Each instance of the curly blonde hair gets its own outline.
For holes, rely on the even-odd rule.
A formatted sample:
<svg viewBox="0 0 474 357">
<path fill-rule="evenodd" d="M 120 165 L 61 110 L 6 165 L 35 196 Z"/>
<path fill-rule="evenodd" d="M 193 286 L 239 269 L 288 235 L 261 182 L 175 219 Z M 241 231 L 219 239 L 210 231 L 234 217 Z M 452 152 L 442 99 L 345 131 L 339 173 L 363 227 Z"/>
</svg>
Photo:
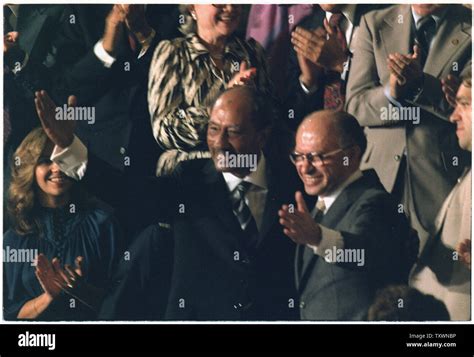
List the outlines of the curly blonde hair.
<svg viewBox="0 0 474 357">
<path fill-rule="evenodd" d="M 11 181 L 8 192 L 7 208 L 14 231 L 20 235 L 35 234 L 42 234 L 41 225 L 38 216 L 40 205 L 37 193 L 39 188 L 36 182 L 35 170 L 42 153 L 47 145 L 52 143 L 51 142 L 42 128 L 40 127 L 31 131 L 25 138 L 14 153 L 12 164 L 12 170 Z M 71 195 L 81 208 L 89 199 L 88 195 L 80 189 L 79 185 L 75 183 L 72 188 Z"/>
<path fill-rule="evenodd" d="M 37 204 L 35 194 L 36 189 L 35 170 L 38 161 L 43 151 L 49 140 L 42 128 L 36 128 L 28 134 L 14 153 L 12 164 L 12 174 L 11 181 L 8 192 L 8 210 L 13 224 L 13 228 L 18 234 L 23 235 L 39 231 L 39 223 L 36 221 L 34 212 Z"/>
</svg>

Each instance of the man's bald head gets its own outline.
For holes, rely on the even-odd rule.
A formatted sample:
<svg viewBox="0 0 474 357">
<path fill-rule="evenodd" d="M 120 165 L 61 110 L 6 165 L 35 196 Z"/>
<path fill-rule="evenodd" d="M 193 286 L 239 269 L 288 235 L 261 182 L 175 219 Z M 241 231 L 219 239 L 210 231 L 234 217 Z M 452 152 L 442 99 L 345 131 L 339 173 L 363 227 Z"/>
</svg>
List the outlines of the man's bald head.
<svg viewBox="0 0 474 357">
<path fill-rule="evenodd" d="M 271 127 L 273 123 L 274 111 L 270 103 L 265 95 L 254 88 L 249 86 L 234 86 L 234 87 L 227 89 L 220 94 L 211 107 L 211 115 L 214 110 L 223 110 L 237 114 L 242 115 L 251 119 L 256 129 L 260 130 Z"/>
<path fill-rule="evenodd" d="M 230 172 L 240 177 L 244 177 L 249 171 L 249 167 L 231 167 L 223 162 L 222 158 L 230 155 L 243 157 L 242 155 L 259 158 L 267 139 L 272 125 L 273 111 L 271 107 L 267 102 L 266 97 L 258 93 L 255 89 L 245 86 L 234 87 L 223 92 L 217 99 L 211 109 L 207 133 L 207 141 L 208 147 L 216 167 L 220 171 Z"/>
<path fill-rule="evenodd" d="M 296 136 L 296 144 L 293 156 L 297 171 L 305 186 L 306 192 L 310 195 L 324 196 L 333 193 L 349 177 L 359 168 L 361 157 L 366 147 L 366 139 L 362 129 L 355 118 L 347 113 L 325 110 L 311 114 L 303 120 L 298 129 Z"/>
<path fill-rule="evenodd" d="M 354 145 L 359 146 L 361 157 L 366 150 L 367 142 L 364 132 L 362 128 L 354 117 L 348 113 L 340 111 L 322 110 L 313 113 L 307 116 L 298 127 L 297 135 L 297 139 L 304 140 L 310 133 L 315 137 L 314 140 L 320 141 L 323 148 L 328 148 L 338 146 L 344 148 Z"/>
</svg>

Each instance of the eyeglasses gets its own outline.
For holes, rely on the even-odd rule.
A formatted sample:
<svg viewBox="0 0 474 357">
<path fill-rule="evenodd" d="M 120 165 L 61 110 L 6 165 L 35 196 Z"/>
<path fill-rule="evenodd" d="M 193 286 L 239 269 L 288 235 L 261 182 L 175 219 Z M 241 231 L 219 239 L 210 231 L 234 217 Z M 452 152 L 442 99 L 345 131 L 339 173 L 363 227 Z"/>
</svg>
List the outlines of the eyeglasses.
<svg viewBox="0 0 474 357">
<path fill-rule="evenodd" d="M 290 159 L 294 165 L 298 165 L 303 163 L 305 159 L 313 165 L 316 166 L 320 166 L 324 165 L 325 160 L 330 157 L 335 155 L 355 145 L 351 145 L 344 148 L 340 148 L 336 150 L 326 153 L 320 154 L 316 152 L 306 153 L 308 154 L 301 154 L 296 152 L 290 153 Z"/>
</svg>

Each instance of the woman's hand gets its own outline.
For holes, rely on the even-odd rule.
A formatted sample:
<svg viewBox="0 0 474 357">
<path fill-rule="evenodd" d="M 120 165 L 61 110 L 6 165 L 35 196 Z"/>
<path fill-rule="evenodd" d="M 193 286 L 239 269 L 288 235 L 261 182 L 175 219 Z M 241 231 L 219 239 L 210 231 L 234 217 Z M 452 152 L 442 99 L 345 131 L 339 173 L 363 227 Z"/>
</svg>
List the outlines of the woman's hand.
<svg viewBox="0 0 474 357">
<path fill-rule="evenodd" d="M 238 73 L 230 80 L 227 86 L 227 88 L 231 88 L 238 85 L 247 85 L 256 76 L 257 70 L 255 67 L 252 67 L 247 69 L 247 65 L 245 61 L 242 61 L 240 65 L 240 69 Z"/>
<path fill-rule="evenodd" d="M 52 259 L 52 264 L 43 254 L 39 254 L 37 260 L 37 264 L 35 273 L 38 280 L 45 293 L 49 297 L 53 300 L 58 297 L 62 290 L 60 281 L 61 279 L 58 273 L 57 268 L 59 264 L 59 260 L 56 258 Z"/>
</svg>

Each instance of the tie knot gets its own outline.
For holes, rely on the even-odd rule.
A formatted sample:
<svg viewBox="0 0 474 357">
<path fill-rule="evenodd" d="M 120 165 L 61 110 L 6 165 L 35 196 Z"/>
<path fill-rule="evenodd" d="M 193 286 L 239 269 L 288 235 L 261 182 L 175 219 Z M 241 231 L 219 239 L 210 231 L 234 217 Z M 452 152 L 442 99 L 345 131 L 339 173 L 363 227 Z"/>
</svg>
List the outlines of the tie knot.
<svg viewBox="0 0 474 357">
<path fill-rule="evenodd" d="M 234 191 L 238 197 L 240 199 L 245 196 L 246 193 L 249 189 L 251 185 L 251 183 L 245 181 L 241 181 L 237 186 Z"/>
<path fill-rule="evenodd" d="M 418 21 L 418 31 L 423 31 L 432 32 L 435 30 L 436 26 L 436 22 L 432 16 L 425 16 Z"/>
<path fill-rule="evenodd" d="M 318 200 L 316 204 L 316 209 L 322 212 L 325 212 L 326 208 L 324 201 L 325 200 L 319 199 Z"/>
<path fill-rule="evenodd" d="M 344 16 L 342 13 L 335 13 L 333 14 L 332 14 L 329 20 L 329 24 L 332 29 L 339 27 L 340 23 Z"/>
</svg>

